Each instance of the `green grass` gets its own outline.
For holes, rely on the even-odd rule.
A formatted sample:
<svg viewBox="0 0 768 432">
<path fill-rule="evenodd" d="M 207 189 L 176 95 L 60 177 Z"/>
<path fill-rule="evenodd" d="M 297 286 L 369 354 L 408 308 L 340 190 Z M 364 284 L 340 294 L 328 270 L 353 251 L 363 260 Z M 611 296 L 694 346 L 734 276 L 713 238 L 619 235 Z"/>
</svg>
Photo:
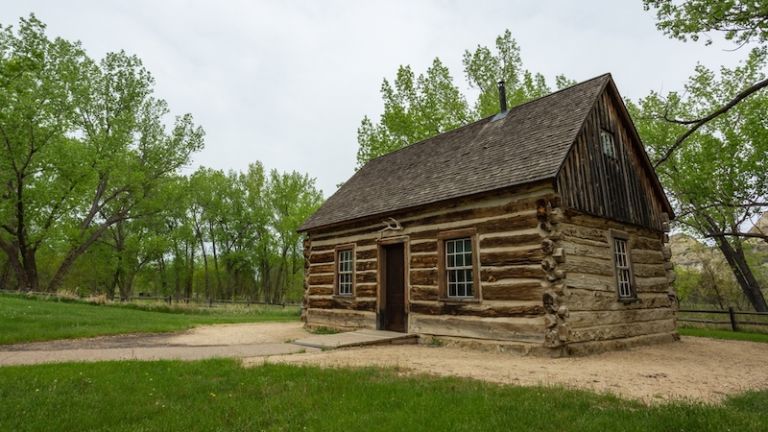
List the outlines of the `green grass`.
<svg viewBox="0 0 768 432">
<path fill-rule="evenodd" d="M 686 336 L 706 337 L 718 339 L 733 340 L 757 342 L 768 343 L 768 334 L 745 332 L 737 332 L 726 330 L 709 329 L 705 328 L 681 327 L 678 330 L 679 334 Z"/>
<path fill-rule="evenodd" d="M 115 362 L 3 367 L 0 371 L 0 431 L 154 431 L 158 430 L 209 431 L 347 431 L 351 430 L 386 431 L 500 431 L 504 430 L 569 431 L 768 431 L 768 418 L 763 411 L 768 401 L 768 392 L 752 392 L 730 399 L 718 406 L 689 403 L 664 404 L 650 407 L 615 397 L 568 389 L 504 386 L 457 378 L 401 377 L 394 369 L 325 369 L 280 365 L 241 368 L 237 362 L 228 360 L 212 360 L 199 362 Z"/>
<path fill-rule="evenodd" d="M 101 335 L 147 332 L 165 332 L 183 330 L 199 325 L 208 324 L 298 320 L 299 314 L 296 308 L 275 308 L 265 309 L 253 308 L 233 310 L 180 309 L 151 311 L 132 306 L 97 305 L 80 302 L 63 302 L 10 295 L 0 295 L 0 344 L 96 336 Z"/>
</svg>

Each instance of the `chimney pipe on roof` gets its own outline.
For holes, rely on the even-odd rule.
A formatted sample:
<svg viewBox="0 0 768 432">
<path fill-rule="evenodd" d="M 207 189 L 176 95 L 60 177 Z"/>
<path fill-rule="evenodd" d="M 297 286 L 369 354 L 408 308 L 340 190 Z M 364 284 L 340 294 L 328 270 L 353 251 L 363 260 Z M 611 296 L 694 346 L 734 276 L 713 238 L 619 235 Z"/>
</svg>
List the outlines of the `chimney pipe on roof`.
<svg viewBox="0 0 768 432">
<path fill-rule="evenodd" d="M 498 89 L 500 109 L 500 113 L 503 113 L 507 111 L 507 103 L 505 86 L 505 82 L 504 80 L 500 80 L 499 82 L 498 80 Z"/>
</svg>

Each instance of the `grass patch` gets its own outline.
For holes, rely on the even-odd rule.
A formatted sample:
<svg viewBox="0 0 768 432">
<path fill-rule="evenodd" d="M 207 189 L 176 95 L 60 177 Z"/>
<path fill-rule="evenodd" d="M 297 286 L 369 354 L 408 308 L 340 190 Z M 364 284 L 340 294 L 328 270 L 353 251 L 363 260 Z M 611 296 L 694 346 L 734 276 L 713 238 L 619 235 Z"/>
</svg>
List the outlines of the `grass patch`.
<svg viewBox="0 0 768 432">
<path fill-rule="evenodd" d="M 98 305 L 81 302 L 66 302 L 9 295 L 0 295 L 0 344 L 60 339 L 143 332 L 164 332 L 184 330 L 201 324 L 235 323 L 273 321 L 293 321 L 299 318 L 298 308 L 270 308 L 212 309 L 208 310 L 196 309 L 166 311 L 162 310 L 145 310 L 139 307 L 112 305 Z"/>
<path fill-rule="evenodd" d="M 341 332 L 337 330 L 332 328 L 326 327 L 315 327 L 308 330 L 308 331 L 313 334 L 324 335 L 337 334 Z"/>
<path fill-rule="evenodd" d="M 678 330 L 679 334 L 686 336 L 706 337 L 718 339 L 746 341 L 768 343 L 768 334 L 761 333 L 741 332 L 736 332 L 732 331 L 702 328 L 684 327 L 680 327 Z"/>
<path fill-rule="evenodd" d="M 27 431 L 142 431 L 165 430 L 203 431 L 294 431 L 368 430 L 372 431 L 421 430 L 477 431 L 482 430 L 593 431 L 617 430 L 626 431 L 768 431 L 768 420 L 762 408 L 768 403 L 768 392 L 754 392 L 730 399 L 720 406 L 678 403 L 650 407 L 615 397 L 568 389 L 504 386 L 457 378 L 401 377 L 393 369 L 324 369 L 283 365 L 269 365 L 245 369 L 229 359 L 196 362 L 113 362 L 3 367 L 0 371 L 0 430 Z"/>
</svg>

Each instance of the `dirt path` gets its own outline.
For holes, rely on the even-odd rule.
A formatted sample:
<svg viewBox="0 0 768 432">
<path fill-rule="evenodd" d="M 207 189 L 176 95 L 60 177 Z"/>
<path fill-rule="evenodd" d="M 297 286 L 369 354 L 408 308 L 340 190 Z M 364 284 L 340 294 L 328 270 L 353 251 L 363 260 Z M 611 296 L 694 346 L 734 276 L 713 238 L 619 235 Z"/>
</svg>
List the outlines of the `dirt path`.
<svg viewBox="0 0 768 432">
<path fill-rule="evenodd" d="M 144 360 L 171 359 L 194 360 L 215 357 L 253 357 L 306 352 L 306 348 L 286 343 L 292 340 L 308 336 L 298 321 L 289 323 L 263 323 L 214 325 L 197 327 L 182 333 L 121 335 L 82 339 L 62 340 L 0 346 L 0 365 L 29 364 L 69 361 L 92 361 L 137 359 Z"/>
<path fill-rule="evenodd" d="M 519 357 L 509 354 L 481 352 L 454 348 L 431 347 L 414 345 L 387 346 L 320 352 L 252 359 L 246 359 L 246 364 L 261 364 L 265 362 L 278 362 L 327 366 L 381 366 L 396 367 L 407 372 L 466 377 L 506 384 L 529 385 L 561 385 L 610 393 L 651 403 L 677 399 L 684 399 L 708 402 L 718 402 L 728 395 L 752 389 L 768 389 L 768 344 L 683 337 L 681 342 L 650 346 L 586 357 L 553 359 L 530 357 Z"/>
</svg>

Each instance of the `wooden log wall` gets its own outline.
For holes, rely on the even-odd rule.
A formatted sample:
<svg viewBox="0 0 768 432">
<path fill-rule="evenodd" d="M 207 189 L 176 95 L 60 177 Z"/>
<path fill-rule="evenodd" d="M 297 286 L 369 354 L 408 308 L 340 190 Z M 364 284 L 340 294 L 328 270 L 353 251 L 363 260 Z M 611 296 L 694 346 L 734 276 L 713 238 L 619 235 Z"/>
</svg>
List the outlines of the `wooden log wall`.
<svg viewBox="0 0 768 432">
<path fill-rule="evenodd" d="M 546 223 L 548 217 L 543 207 L 555 196 L 551 183 L 545 182 L 514 189 L 507 192 L 460 200 L 415 211 L 392 215 L 402 226 L 402 230 L 382 232 L 381 220 L 354 223 L 332 231 L 311 231 L 308 236 L 305 311 L 307 325 L 311 327 L 358 328 L 375 328 L 379 294 L 378 275 L 378 240 L 394 237 L 407 238 L 406 257 L 408 264 L 407 310 L 409 319 L 409 333 L 542 343 L 544 338 L 545 312 L 542 300 L 545 290 L 550 284 L 548 273 L 542 266 L 542 261 L 554 253 L 548 238 L 550 228 Z M 450 302 L 439 298 L 438 277 L 437 234 L 442 231 L 471 227 L 476 228 L 479 253 L 480 302 Z M 334 296 L 334 247 L 354 243 L 355 251 L 356 284 L 353 297 Z"/>
<path fill-rule="evenodd" d="M 562 206 L 579 210 L 592 215 L 606 217 L 617 220 L 662 231 L 663 200 L 653 187 L 652 178 L 640 149 L 641 143 L 636 141 L 628 129 L 629 125 L 619 111 L 617 96 L 610 87 L 605 90 L 588 116 L 557 178 L 557 191 L 562 196 Z M 600 137 L 601 130 L 606 130 L 613 133 L 616 149 L 616 158 L 610 158 L 603 153 Z"/>
<path fill-rule="evenodd" d="M 559 343 L 568 345 L 569 350 L 577 349 L 578 345 L 588 343 L 591 351 L 615 345 L 614 341 L 642 337 L 656 341 L 661 337 L 676 338 L 676 304 L 671 283 L 674 279 L 674 272 L 671 265 L 667 234 L 653 230 L 622 224 L 610 220 L 570 211 L 565 213 L 559 227 L 559 243 L 564 256 L 559 266 L 565 274 L 563 291 L 557 300 L 557 315 L 562 321 L 557 323 Z M 628 241 L 637 300 L 629 302 L 619 301 L 613 264 L 610 229 L 623 231 L 629 235 Z M 669 224 L 662 221 L 665 228 Z"/>
</svg>

